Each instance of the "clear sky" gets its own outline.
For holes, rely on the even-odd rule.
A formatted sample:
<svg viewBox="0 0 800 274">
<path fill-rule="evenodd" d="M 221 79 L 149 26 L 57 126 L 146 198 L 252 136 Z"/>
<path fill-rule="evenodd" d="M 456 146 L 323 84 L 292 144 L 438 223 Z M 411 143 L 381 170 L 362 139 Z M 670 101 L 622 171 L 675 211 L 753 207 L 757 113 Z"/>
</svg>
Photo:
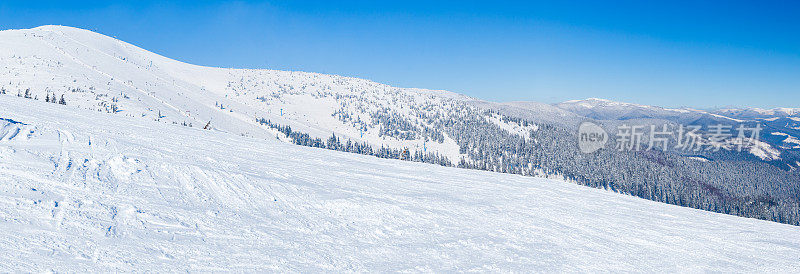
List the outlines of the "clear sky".
<svg viewBox="0 0 800 274">
<path fill-rule="evenodd" d="M 662 1 L 597 1 L 415 1 L 245 1 L 225 2 L 203 1 L 31 1 L 1 0 L 0 5 L 0 29 L 25 28 L 48 24 L 66 25 L 98 31 L 174 59 L 201 65 L 243 68 L 265 68 L 319 72 L 364 78 L 397 86 L 448 90 L 492 101 L 514 101 L 529 100 L 549 103 L 591 97 L 671 107 L 685 106 L 707 108 L 727 106 L 800 107 L 800 1 Z"/>
</svg>

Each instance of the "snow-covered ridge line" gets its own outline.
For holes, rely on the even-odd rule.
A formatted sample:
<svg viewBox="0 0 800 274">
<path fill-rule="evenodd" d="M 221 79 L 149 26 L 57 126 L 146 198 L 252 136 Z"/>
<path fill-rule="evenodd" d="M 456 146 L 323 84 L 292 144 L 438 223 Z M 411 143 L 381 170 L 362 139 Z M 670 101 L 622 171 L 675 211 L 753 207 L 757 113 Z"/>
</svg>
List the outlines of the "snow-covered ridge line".
<svg viewBox="0 0 800 274">
<path fill-rule="evenodd" d="M 367 81 L 375 84 L 384 85 L 368 79 L 347 76 L 336 74 L 320 73 L 308 71 L 296 70 L 283 70 L 261 69 L 246 68 L 226 67 L 219 67 L 200 65 L 190 63 L 170 58 L 150 51 L 140 47 L 118 39 L 115 37 L 84 29 L 69 26 L 59 25 L 45 25 L 29 29 L 14 29 L 0 30 L 0 33 L 7 31 L 21 31 L 38 30 L 51 32 L 63 35 L 67 32 L 85 32 L 101 36 L 105 39 L 112 39 L 116 42 L 135 49 L 135 50 L 145 52 L 155 57 L 157 56 L 160 61 L 167 61 L 182 64 L 180 65 L 191 66 L 202 69 L 236 70 L 245 71 L 277 71 L 311 75 L 326 76 L 341 78 L 349 80 Z M 445 90 L 435 90 L 420 88 L 401 88 L 421 93 L 453 98 L 459 98 L 465 100 L 474 100 L 474 98 L 461 94 Z M 89 46 L 84 44 L 84 46 L 91 47 Z M 116 56 L 114 58 L 120 58 Z"/>
<path fill-rule="evenodd" d="M 107 36 L 78 28 L 51 25 L 32 29 L 0 31 L 0 64 L 5 63 L 11 67 L 4 76 L 0 71 L 0 80 L 11 80 L 4 86 L 12 91 L 30 90 L 37 96 L 43 97 L 45 92 L 61 87 L 73 91 L 68 97 L 73 105 L 105 112 L 118 112 L 124 115 L 142 117 L 178 124 L 207 124 L 210 120 L 216 129 L 249 136 L 268 137 L 271 133 L 262 129 L 254 120 L 258 118 L 265 118 L 300 129 L 318 138 L 326 138 L 334 133 L 358 139 L 377 146 L 386 145 L 397 148 L 406 147 L 417 149 L 428 148 L 455 159 L 459 157 L 457 146 L 434 143 L 427 144 L 417 141 L 388 139 L 375 129 L 343 126 L 331 113 L 345 110 L 365 120 L 370 112 L 388 110 L 412 119 L 416 115 L 403 107 L 419 107 L 427 100 L 429 104 L 444 105 L 451 100 L 470 101 L 475 99 L 448 91 L 393 87 L 362 79 L 317 73 L 260 69 L 229 69 L 197 66 L 170 59 Z M 369 108 L 356 110 L 348 109 L 341 100 L 355 95 Z"/>
</svg>

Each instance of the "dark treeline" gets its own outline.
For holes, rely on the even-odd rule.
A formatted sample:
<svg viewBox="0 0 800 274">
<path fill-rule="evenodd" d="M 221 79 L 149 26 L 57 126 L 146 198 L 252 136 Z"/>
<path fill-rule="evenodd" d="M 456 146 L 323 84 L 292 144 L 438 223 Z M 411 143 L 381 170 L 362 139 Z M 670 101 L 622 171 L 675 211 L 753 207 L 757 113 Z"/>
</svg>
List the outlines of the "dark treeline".
<svg viewBox="0 0 800 274">
<path fill-rule="evenodd" d="M 382 146 L 379 148 L 374 148 L 365 142 L 357 142 L 348 138 L 345 142 L 334 134 L 326 140 L 309 136 L 308 134 L 292 130 L 290 126 L 279 125 L 263 118 L 255 120 L 261 124 L 277 130 L 291 139 L 294 144 L 311 147 L 321 148 L 372 156 L 390 159 L 396 159 L 435 164 L 443 166 L 454 166 L 447 157 L 442 156 L 435 152 L 431 153 L 425 153 L 417 151 L 412 154 L 408 148 L 398 149 Z"/>
<path fill-rule="evenodd" d="M 379 117 L 373 123 L 357 122 L 375 126 L 381 133 L 400 139 L 420 138 L 442 140 L 445 133 L 457 143 L 463 156 L 455 165 L 459 167 L 532 176 L 559 176 L 582 185 L 606 189 L 647 199 L 687 207 L 740 216 L 768 220 L 800 226 L 800 176 L 796 173 L 780 169 L 767 163 L 752 159 L 752 155 L 728 151 L 704 152 L 711 161 L 700 161 L 669 151 L 646 151 L 636 152 L 605 149 L 592 154 L 581 153 L 577 146 L 576 132 L 555 125 L 535 123 L 464 105 L 448 113 L 419 111 L 417 115 L 430 126 L 425 127 L 403 122 L 404 118 L 387 111 L 382 115 L 378 112 L 369 115 Z M 335 135 L 323 140 L 259 118 L 260 123 L 275 129 L 290 137 L 295 144 L 394 159 L 398 159 L 452 166 L 451 160 L 435 153 L 410 153 L 407 148 L 399 149 L 384 147 L 376 149 L 365 143 L 350 140 L 342 141 Z M 503 122 L 525 126 L 534 125 L 538 128 L 525 135 L 507 132 L 488 118 L 498 115 Z M 352 122 L 345 113 L 337 113 L 341 120 Z M 424 132 L 424 128 L 436 128 L 437 132 Z"/>
<path fill-rule="evenodd" d="M 577 146 L 576 132 L 549 125 L 539 125 L 539 129 L 531 133 L 529 140 L 502 130 L 482 119 L 473 119 L 462 117 L 453 121 L 448 131 L 449 136 L 454 137 L 470 160 L 460 161 L 460 167 L 527 175 L 560 175 L 579 184 L 606 189 L 660 202 L 740 216 L 800 225 L 799 199 L 800 195 L 800 175 L 759 161 L 745 159 L 752 156 L 722 150 L 707 158 L 728 160 L 700 161 L 674 153 L 654 150 L 638 152 L 604 149 L 592 154 L 581 153 Z"/>
</svg>

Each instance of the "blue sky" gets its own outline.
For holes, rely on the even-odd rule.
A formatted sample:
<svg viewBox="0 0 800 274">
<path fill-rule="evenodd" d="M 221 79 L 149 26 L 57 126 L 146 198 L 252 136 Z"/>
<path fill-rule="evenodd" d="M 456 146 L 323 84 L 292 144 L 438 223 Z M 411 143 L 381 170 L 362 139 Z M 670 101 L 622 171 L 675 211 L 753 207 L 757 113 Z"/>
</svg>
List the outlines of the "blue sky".
<svg viewBox="0 0 800 274">
<path fill-rule="evenodd" d="M 800 107 L 800 3 L 788 1 L 718 1 L 617 1 L 613 2 L 567 1 L 538 2 L 534 1 L 360 1 L 245 1 L 225 2 L 203 1 L 30 1 L 4 0 L 0 3 L 0 29 L 33 27 L 46 24 L 59 24 L 89 29 L 112 36 L 174 59 L 207 66 L 300 70 L 354 76 L 397 86 L 443 89 L 493 101 L 514 101 L 529 100 L 549 103 L 591 97 L 671 107 L 686 106 L 704 108 L 731 106 Z"/>
</svg>

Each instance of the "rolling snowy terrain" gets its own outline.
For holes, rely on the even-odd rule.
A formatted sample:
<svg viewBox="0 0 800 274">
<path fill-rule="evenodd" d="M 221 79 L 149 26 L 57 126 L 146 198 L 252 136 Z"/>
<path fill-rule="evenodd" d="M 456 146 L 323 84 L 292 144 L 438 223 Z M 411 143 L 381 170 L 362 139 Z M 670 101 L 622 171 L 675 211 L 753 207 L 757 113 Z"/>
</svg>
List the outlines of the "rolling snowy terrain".
<svg viewBox="0 0 800 274">
<path fill-rule="evenodd" d="M 637 123 L 659 121 L 690 125 L 731 124 L 756 121 L 765 125 L 767 138 L 755 155 L 767 162 L 781 160 L 781 168 L 799 168 L 794 163 L 800 161 L 799 150 L 784 143 L 800 137 L 798 109 L 727 109 L 710 112 L 692 109 L 671 109 L 598 99 L 576 100 L 553 105 L 530 102 L 500 103 L 488 102 L 445 91 L 393 87 L 362 79 L 314 73 L 270 70 L 234 69 L 203 67 L 172 60 L 110 37 L 82 29 L 60 26 L 43 26 L 33 29 L 0 31 L 0 86 L 6 94 L 24 94 L 42 100 L 48 97 L 66 98 L 67 103 L 87 109 L 198 127 L 208 125 L 219 130 L 254 137 L 275 137 L 288 141 L 292 139 L 276 130 L 257 123 L 258 119 L 268 120 L 272 124 L 291 127 L 294 131 L 306 133 L 311 137 L 325 139 L 332 135 L 377 147 L 385 146 L 397 149 L 407 149 L 411 152 L 437 153 L 454 163 L 463 158 L 467 161 L 481 161 L 464 152 L 462 143 L 446 129 L 452 120 L 469 110 L 488 119 L 497 114 L 487 115 L 481 111 L 493 110 L 500 114 L 536 123 L 543 123 L 572 128 L 585 119 L 605 121 L 611 130 L 620 121 Z M 534 129 L 511 124 L 508 120 L 495 119 L 498 127 L 504 129 L 515 128 L 515 134 L 525 137 Z"/>
<path fill-rule="evenodd" d="M 0 250 L 0 269 L 13 272 L 156 271 L 519 271 L 638 271 L 800 272 L 800 229 L 794 226 L 715 213 L 660 203 L 565 182 L 508 174 L 452 168 L 291 145 L 281 142 L 104 113 L 5 95 L 0 98 Z"/>
<path fill-rule="evenodd" d="M 458 145 L 445 135 L 438 141 L 404 137 L 403 132 L 392 132 L 386 122 L 375 116 L 400 117 L 410 128 L 433 131 L 435 126 L 417 117 L 419 113 L 440 114 L 454 106 L 448 102 L 467 97 L 443 91 L 397 88 L 361 79 L 314 73 L 268 70 L 231 69 L 196 66 L 169 59 L 113 38 L 85 30 L 61 26 L 43 26 L 34 29 L 1 31 L 0 39 L 0 86 L 8 93 L 24 93 L 29 90 L 32 97 L 42 100 L 49 94 L 59 97 L 65 95 L 68 103 L 82 108 L 128 116 L 203 127 L 210 122 L 214 128 L 237 134 L 258 137 L 276 136 L 285 137 L 256 123 L 256 119 L 261 118 L 305 132 L 315 137 L 328 138 L 332 133 L 366 142 L 375 146 L 385 145 L 397 148 L 407 147 L 413 150 L 436 151 L 456 160 L 460 157 Z"/>
<path fill-rule="evenodd" d="M 274 126 L 287 126 L 312 138 L 326 139 L 334 133 L 341 138 L 370 145 L 376 149 L 383 146 L 411 152 L 435 153 L 451 163 L 482 161 L 464 151 L 465 143 L 447 130 L 453 119 L 461 119 L 464 110 L 491 120 L 500 128 L 526 138 L 534 128 L 516 125 L 496 115 L 509 116 L 531 122 L 551 124 L 570 128 L 587 119 L 606 121 L 611 132 L 619 122 L 648 123 L 659 121 L 681 124 L 709 125 L 716 123 L 731 124 L 756 121 L 765 125 L 767 140 L 754 148 L 752 154 L 767 162 L 775 162 L 781 168 L 796 169 L 800 150 L 784 144 L 790 137 L 800 138 L 796 119 L 797 109 L 729 109 L 710 112 L 691 109 L 669 109 L 597 99 L 577 100 L 554 105 L 531 102 L 497 103 L 483 101 L 445 91 L 393 87 L 362 79 L 314 73 L 270 70 L 231 69 L 196 66 L 169 59 L 113 38 L 85 30 L 61 26 L 44 26 L 32 29 L 0 31 L 0 88 L 7 94 L 25 95 L 41 100 L 47 97 L 65 98 L 69 104 L 97 111 L 199 127 L 208 126 L 231 133 L 263 138 L 274 137 L 290 142 L 289 135 L 255 121 L 262 119 Z M 497 114 L 480 113 L 486 110 L 495 110 Z"/>
<path fill-rule="evenodd" d="M 392 87 L 361 79 L 314 73 L 201 67 L 172 60 L 115 39 L 89 31 L 61 26 L 45 26 L 33 29 L 0 31 L 0 230 L 0 269 L 21 272 L 132 271 L 404 271 L 654 271 L 800 271 L 800 229 L 794 226 L 697 210 L 689 207 L 797 224 L 798 176 L 793 167 L 786 171 L 753 155 L 698 155 L 621 153 L 605 150 L 590 155 L 577 152 L 573 127 L 582 120 L 596 119 L 608 127 L 624 122 L 706 123 L 755 119 L 770 126 L 763 150 L 785 162 L 793 159 L 798 144 L 795 111 L 761 111 L 758 118 L 730 110 L 717 113 L 682 109 L 677 110 L 592 99 L 553 105 L 530 102 L 491 103 L 444 91 Z M 567 178 L 569 182 L 530 176 Z"/>
<path fill-rule="evenodd" d="M 711 112 L 688 109 L 669 109 L 596 99 L 570 101 L 554 105 L 531 102 L 493 103 L 445 91 L 394 87 L 362 79 L 315 73 L 254 69 L 235 69 L 204 67 L 176 61 L 113 38 L 86 30 L 61 26 L 44 26 L 31 29 L 0 31 L 0 98 L 20 97 L 42 102 L 62 103 L 74 108 L 190 128 L 209 128 L 217 132 L 386 158 L 529 176 L 564 179 L 576 183 L 666 203 L 734 215 L 800 225 L 800 147 L 795 144 L 800 137 L 800 120 L 791 109 L 762 110 L 748 109 L 763 115 L 756 118 L 731 110 Z M 596 153 L 586 154 L 577 150 L 577 124 L 588 119 L 600 123 L 610 134 L 621 124 L 681 124 L 707 126 L 720 123 L 734 127 L 739 123 L 760 123 L 765 130 L 761 141 L 746 144 L 740 139 L 728 140 L 724 151 L 650 151 L 642 153 L 616 151 L 612 142 Z M 742 152 L 728 150 L 738 144 L 747 145 Z M 700 141 L 708 144 L 707 131 Z"/>
</svg>

